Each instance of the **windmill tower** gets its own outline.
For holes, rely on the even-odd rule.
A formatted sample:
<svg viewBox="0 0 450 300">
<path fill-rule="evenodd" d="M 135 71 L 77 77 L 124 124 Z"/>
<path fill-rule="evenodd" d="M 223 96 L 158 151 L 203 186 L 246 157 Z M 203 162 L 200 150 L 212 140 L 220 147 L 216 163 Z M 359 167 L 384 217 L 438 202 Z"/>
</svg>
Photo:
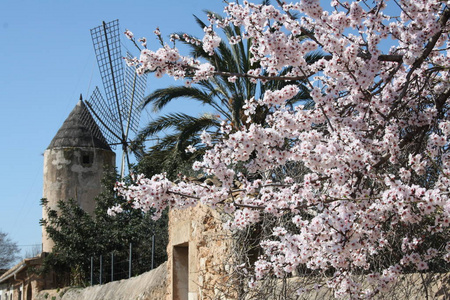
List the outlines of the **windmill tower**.
<svg viewBox="0 0 450 300">
<path fill-rule="evenodd" d="M 59 200 L 75 199 L 81 208 L 89 213 L 93 213 L 95 206 L 95 198 L 101 191 L 101 181 L 104 174 L 115 167 L 115 154 L 111 149 L 81 98 L 59 130 L 44 153 L 44 176 L 43 197 L 47 199 L 49 208 L 57 210 L 57 205 Z M 42 240 L 43 252 L 50 252 L 55 244 L 48 237 L 44 227 Z M 43 219 L 48 218 L 44 207 L 43 212 Z"/>
</svg>

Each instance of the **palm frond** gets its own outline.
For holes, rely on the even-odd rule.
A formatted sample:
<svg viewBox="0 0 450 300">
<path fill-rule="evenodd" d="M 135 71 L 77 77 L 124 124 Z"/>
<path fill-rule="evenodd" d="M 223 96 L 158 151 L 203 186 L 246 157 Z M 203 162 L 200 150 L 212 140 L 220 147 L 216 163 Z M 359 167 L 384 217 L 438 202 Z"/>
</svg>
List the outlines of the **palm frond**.
<svg viewBox="0 0 450 300">
<path fill-rule="evenodd" d="M 202 90 L 198 88 L 194 87 L 182 86 L 172 86 L 156 90 L 146 97 L 144 98 L 143 105 L 144 107 L 150 104 L 152 105 L 152 111 L 157 112 L 164 108 L 165 106 L 173 100 L 179 98 L 187 98 L 199 101 L 203 104 L 207 104 L 211 105 L 214 100 L 210 95 L 206 93 Z"/>
<path fill-rule="evenodd" d="M 190 139 L 199 135 L 199 133 L 212 127 L 219 127 L 220 123 L 215 117 L 209 114 L 205 114 L 198 118 L 192 119 L 190 123 L 183 127 L 183 128 L 179 133 L 179 137 L 177 147 L 178 150 L 184 151 L 185 147 L 190 143 L 185 143 Z"/>
<path fill-rule="evenodd" d="M 308 52 L 305 56 L 305 59 L 308 64 L 311 64 L 317 61 L 325 56 L 325 54 L 323 52 L 319 51 L 314 51 L 309 53 Z"/>
<path fill-rule="evenodd" d="M 165 115 L 161 116 L 147 124 L 138 134 L 138 138 L 142 139 L 143 138 L 147 138 L 155 135 L 160 132 L 171 128 L 175 129 L 180 128 L 192 121 L 195 118 L 189 115 L 182 113 L 170 113 Z"/>
<path fill-rule="evenodd" d="M 199 26 L 202 30 L 203 29 L 209 25 L 205 25 L 207 24 L 203 22 L 200 18 L 195 15 L 193 15 L 195 21 Z M 207 12 L 206 10 L 205 12 Z"/>
</svg>

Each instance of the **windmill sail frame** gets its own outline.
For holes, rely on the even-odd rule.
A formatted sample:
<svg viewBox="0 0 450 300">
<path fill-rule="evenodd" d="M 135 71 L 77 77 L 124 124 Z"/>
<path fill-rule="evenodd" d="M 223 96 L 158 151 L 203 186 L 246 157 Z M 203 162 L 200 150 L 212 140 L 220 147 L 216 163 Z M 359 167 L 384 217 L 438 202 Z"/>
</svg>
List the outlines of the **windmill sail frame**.
<svg viewBox="0 0 450 300">
<path fill-rule="evenodd" d="M 91 29 L 91 34 L 98 65 L 102 79 L 103 84 L 106 95 L 108 106 L 113 107 L 115 106 L 121 132 L 115 132 L 116 134 L 120 134 L 123 140 L 125 138 L 123 128 L 122 114 L 123 90 L 123 84 L 119 84 L 119 81 L 123 80 L 123 61 L 121 55 L 121 50 L 118 19 L 107 23 L 103 22 L 101 26 Z"/>
<path fill-rule="evenodd" d="M 107 23 L 103 21 L 102 25 L 91 29 L 91 34 L 94 48 L 106 96 L 106 101 L 102 96 L 100 90 L 96 87 L 87 105 L 97 120 L 100 128 L 111 147 L 115 145 L 122 145 L 122 156 L 121 177 L 124 173 L 125 158 L 129 169 L 130 165 L 128 151 L 129 137 L 130 131 L 137 133 L 142 105 L 142 101 L 145 92 L 147 75 L 137 76 L 135 66 L 126 66 L 124 75 L 124 62 L 121 52 L 120 33 L 118 19 Z M 131 58 L 131 54 L 127 53 L 127 56 Z"/>
<path fill-rule="evenodd" d="M 98 87 L 96 87 L 90 97 L 89 101 L 85 101 L 86 105 L 94 116 L 102 133 L 106 140 L 109 145 L 114 149 L 117 145 L 121 144 L 122 137 L 119 135 L 121 131 L 120 126 L 119 120 L 116 118 L 114 118 L 115 114 L 111 107 L 104 99 Z M 104 117 L 106 116 L 112 116 L 110 117 Z"/>
</svg>

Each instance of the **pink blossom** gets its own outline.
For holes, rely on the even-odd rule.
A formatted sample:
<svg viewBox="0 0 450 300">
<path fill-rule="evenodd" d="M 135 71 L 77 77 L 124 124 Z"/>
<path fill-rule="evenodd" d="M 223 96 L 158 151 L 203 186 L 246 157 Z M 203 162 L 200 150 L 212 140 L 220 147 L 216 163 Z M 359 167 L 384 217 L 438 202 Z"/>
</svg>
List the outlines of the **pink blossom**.
<svg viewBox="0 0 450 300">
<path fill-rule="evenodd" d="M 137 209 L 155 212 L 156 218 L 166 206 L 182 209 L 200 202 L 215 208 L 221 207 L 231 216 L 227 224 L 229 230 L 241 230 L 259 222 L 264 214 L 277 218 L 288 215 L 287 225 L 272 228 L 271 235 L 260 243 L 262 254 L 256 262 L 251 287 L 270 274 L 279 277 L 293 272 L 299 265 L 325 273 L 334 270 L 326 285 L 335 291 L 335 296 L 346 298 L 372 297 L 389 290 L 404 270 L 426 271 L 432 265 L 430 261 L 450 262 L 450 242 L 429 247 L 432 237 L 448 235 L 450 224 L 450 157 L 449 150 L 450 122 L 447 104 L 450 91 L 447 24 L 441 24 L 448 16 L 448 8 L 444 2 L 435 0 L 401 1 L 401 16 L 392 15 L 394 2 L 331 1 L 335 10 L 325 11 L 320 0 L 305 0 L 280 6 L 230 3 L 225 8 L 226 17 L 220 20 L 211 17 L 202 41 L 186 35 L 173 37 L 200 46 L 211 55 L 222 41 L 213 28 L 230 25 L 241 26 L 241 34 L 228 39 L 230 44 L 250 41 L 251 62 L 256 66 L 245 74 L 229 74 L 228 81 L 234 83 L 240 75 L 258 84 L 281 82 L 278 88 L 273 88 L 244 100 L 243 114 L 248 122 L 238 129 L 223 121 L 220 135 L 214 139 L 205 131 L 201 136 L 202 142 L 210 147 L 201 160 L 193 164 L 193 169 L 216 178 L 222 185 L 212 187 L 184 180 L 176 184 L 157 174 L 150 179 L 139 177 L 134 186 L 119 184 L 116 189 Z M 137 73 L 154 72 L 159 78 L 165 74 L 177 78 L 183 78 L 191 84 L 219 75 L 227 77 L 227 70 L 216 70 L 213 65 L 181 54 L 177 48 L 165 45 L 156 50 L 143 49 L 139 58 L 128 62 L 138 66 Z M 382 270 L 374 260 L 379 255 L 399 248 L 402 256 L 396 262 Z M 362 271 L 368 272 L 368 286 L 362 285 L 351 275 Z M 293 102 L 304 88 L 314 103 Z M 259 111 L 267 111 L 264 124 L 253 123 Z M 313 50 L 326 55 L 314 61 L 306 60 Z M 288 174 L 292 165 L 302 167 L 295 175 Z M 112 207 L 109 213 L 114 214 L 121 208 Z M 299 18 L 291 19 L 292 14 L 299 14 Z"/>
</svg>

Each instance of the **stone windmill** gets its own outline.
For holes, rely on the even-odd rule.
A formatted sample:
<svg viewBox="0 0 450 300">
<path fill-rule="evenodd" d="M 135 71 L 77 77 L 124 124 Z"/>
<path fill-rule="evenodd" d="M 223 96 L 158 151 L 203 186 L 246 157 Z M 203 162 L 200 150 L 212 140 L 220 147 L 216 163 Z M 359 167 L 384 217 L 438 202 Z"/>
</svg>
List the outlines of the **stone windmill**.
<svg viewBox="0 0 450 300">
<path fill-rule="evenodd" d="M 43 197 L 47 199 L 47 205 L 52 209 L 57 210 L 58 201 L 62 200 L 75 199 L 81 208 L 89 213 L 93 213 L 95 206 L 95 198 L 101 191 L 101 181 L 105 173 L 115 167 L 115 154 L 111 149 L 82 99 L 80 100 L 59 129 L 44 154 Z M 48 238 L 44 227 L 42 240 L 43 252 L 51 252 L 54 244 L 52 240 Z M 43 213 L 43 219 L 47 218 L 45 207 Z"/>
<path fill-rule="evenodd" d="M 47 199 L 47 205 L 52 209 L 57 210 L 57 205 L 59 200 L 75 199 L 83 210 L 89 213 L 93 212 L 95 208 L 95 198 L 101 191 L 101 181 L 106 171 L 115 166 L 115 154 L 112 150 L 118 145 L 122 145 L 122 156 L 120 172 L 123 178 L 125 167 L 125 160 L 129 167 L 128 148 L 130 132 L 137 132 L 141 105 L 146 85 L 146 76 L 137 76 L 135 68 L 129 66 L 125 67 L 121 53 L 120 37 L 118 19 L 92 29 L 91 34 L 99 68 L 106 94 L 106 101 L 97 86 L 88 101 L 80 100 L 57 133 L 44 154 L 44 188 L 43 197 Z M 43 228 L 43 252 L 50 252 L 54 245 Z M 45 207 L 43 213 L 43 219 L 47 218 Z"/>
</svg>

